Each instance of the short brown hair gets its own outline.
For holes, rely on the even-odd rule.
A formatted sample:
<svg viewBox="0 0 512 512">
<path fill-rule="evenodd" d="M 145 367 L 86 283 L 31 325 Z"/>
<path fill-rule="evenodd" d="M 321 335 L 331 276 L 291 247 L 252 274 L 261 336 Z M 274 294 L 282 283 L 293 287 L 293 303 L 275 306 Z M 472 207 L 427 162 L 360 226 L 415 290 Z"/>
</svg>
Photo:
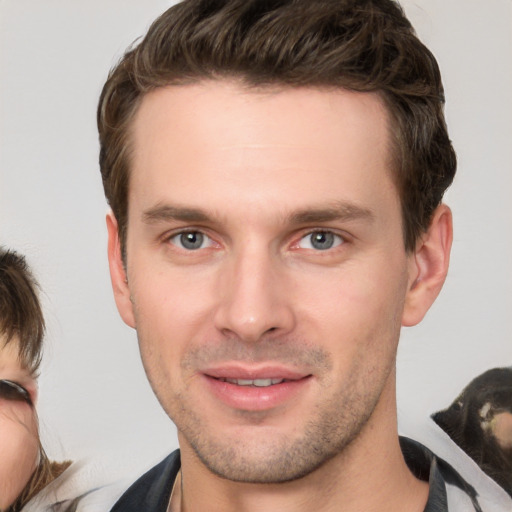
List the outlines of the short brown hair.
<svg viewBox="0 0 512 512">
<path fill-rule="evenodd" d="M 410 251 L 414 249 L 417 239 L 428 227 L 434 210 L 440 204 L 445 190 L 452 182 L 456 168 L 456 158 L 447 131 L 443 113 L 444 95 L 439 69 L 433 54 L 421 43 L 398 3 L 392 0 L 184 0 L 169 9 L 155 21 L 142 41 L 127 52 L 109 75 L 102 92 L 98 108 L 98 124 L 100 140 L 100 166 L 106 197 L 118 221 L 121 243 L 124 256 L 126 238 L 131 145 L 130 134 L 131 123 L 144 94 L 156 88 L 169 85 L 193 83 L 204 79 L 237 78 L 249 86 L 320 87 L 335 87 L 364 92 L 378 92 L 383 99 L 390 115 L 392 154 L 396 185 L 401 199 L 405 248 Z"/>
<path fill-rule="evenodd" d="M 43 341 L 45 326 L 44 318 L 38 296 L 38 285 L 29 268 L 24 257 L 13 251 L 0 247 L 0 332 L 5 338 L 6 345 L 15 337 L 17 338 L 20 360 L 24 366 L 34 373 L 41 363 Z"/>
</svg>

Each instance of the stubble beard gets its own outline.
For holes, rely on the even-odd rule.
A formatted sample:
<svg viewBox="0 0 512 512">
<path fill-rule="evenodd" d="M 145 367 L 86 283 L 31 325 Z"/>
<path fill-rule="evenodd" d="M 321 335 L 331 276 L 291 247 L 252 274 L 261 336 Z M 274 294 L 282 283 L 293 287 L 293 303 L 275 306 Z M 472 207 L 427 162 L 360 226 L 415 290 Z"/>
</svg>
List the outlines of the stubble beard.
<svg viewBox="0 0 512 512">
<path fill-rule="evenodd" d="M 341 455 L 360 433 L 370 417 L 375 406 L 372 402 L 362 416 L 357 417 L 351 414 L 344 414 L 340 417 L 338 407 L 325 411 L 319 416 L 306 424 L 302 434 L 293 439 L 283 435 L 269 439 L 262 438 L 257 445 L 248 446 L 243 440 L 226 438 L 220 439 L 209 437 L 202 432 L 201 421 L 191 410 L 187 421 L 181 422 L 183 427 L 180 431 L 198 458 L 208 470 L 220 477 L 236 482 L 266 484 L 283 483 L 299 479 L 308 475 L 336 456 Z"/>
<path fill-rule="evenodd" d="M 185 443 L 190 451 L 210 472 L 222 478 L 236 482 L 260 484 L 283 483 L 299 479 L 311 473 L 336 456 L 343 455 L 363 430 L 378 404 L 394 364 L 393 353 L 381 349 L 373 360 L 374 364 L 368 364 L 367 351 L 363 343 L 346 372 L 346 380 L 332 393 L 333 364 L 330 353 L 322 349 L 309 347 L 303 343 L 277 339 L 264 340 L 250 347 L 235 340 L 224 340 L 222 346 L 207 344 L 189 351 L 180 365 L 184 375 L 190 375 L 205 362 L 230 360 L 253 361 L 285 361 L 299 368 L 310 368 L 323 389 L 317 393 L 319 400 L 307 413 L 310 419 L 297 418 L 297 428 L 292 432 L 265 429 L 265 411 L 258 413 L 239 411 L 241 417 L 245 416 L 240 435 L 214 433 L 202 411 L 194 407 L 187 388 L 182 388 L 169 395 L 170 376 L 162 358 L 154 358 L 158 354 L 144 351 L 152 344 L 140 343 L 143 336 L 138 332 L 143 362 L 152 387 L 163 408 L 177 427 L 182 451 Z"/>
<path fill-rule="evenodd" d="M 240 436 L 215 436 L 209 431 L 207 422 L 194 410 L 184 405 L 187 401 L 184 396 L 176 395 L 174 404 L 180 404 L 179 414 L 170 414 L 182 438 L 192 449 L 194 454 L 210 472 L 222 478 L 237 482 L 261 484 L 283 483 L 299 479 L 313 472 L 331 459 L 344 453 L 349 445 L 358 437 L 370 418 L 380 398 L 387 377 L 381 373 L 382 382 L 372 382 L 375 375 L 374 369 L 364 371 L 358 363 L 352 367 L 351 377 L 344 387 L 327 401 L 317 404 L 314 412 L 298 433 L 293 435 L 275 432 L 271 436 L 263 427 L 259 436 L 257 432 L 259 420 L 264 424 L 264 418 L 254 416 L 254 432 L 251 438 Z M 296 418 L 299 426 L 302 418 Z M 250 420 L 251 412 L 246 415 Z"/>
</svg>

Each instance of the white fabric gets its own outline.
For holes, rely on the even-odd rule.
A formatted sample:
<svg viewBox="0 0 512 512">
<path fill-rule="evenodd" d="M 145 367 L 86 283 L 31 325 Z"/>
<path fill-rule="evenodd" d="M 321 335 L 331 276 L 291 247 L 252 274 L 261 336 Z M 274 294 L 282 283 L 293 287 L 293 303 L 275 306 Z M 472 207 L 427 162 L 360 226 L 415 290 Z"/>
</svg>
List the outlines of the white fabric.
<svg viewBox="0 0 512 512">
<path fill-rule="evenodd" d="M 22 512 L 104 512 L 108 511 L 131 483 L 124 480 L 110 483 L 105 468 L 93 463 L 83 461 L 74 463 L 62 474 L 37 495 L 23 508 Z"/>
</svg>

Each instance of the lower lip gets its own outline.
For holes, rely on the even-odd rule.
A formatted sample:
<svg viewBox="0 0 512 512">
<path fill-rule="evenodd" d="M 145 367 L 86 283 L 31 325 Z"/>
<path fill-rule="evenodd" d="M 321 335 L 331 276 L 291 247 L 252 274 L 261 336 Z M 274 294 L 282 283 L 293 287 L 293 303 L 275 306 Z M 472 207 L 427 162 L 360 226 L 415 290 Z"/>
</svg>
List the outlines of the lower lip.
<svg viewBox="0 0 512 512">
<path fill-rule="evenodd" d="M 215 396 L 228 406 L 235 409 L 249 411 L 262 411 L 274 408 L 289 402 L 297 397 L 300 393 L 304 391 L 310 381 L 311 377 L 309 376 L 298 380 L 288 381 L 266 387 L 248 386 L 241 386 L 227 382 L 205 375 L 204 376 L 207 384 Z"/>
</svg>

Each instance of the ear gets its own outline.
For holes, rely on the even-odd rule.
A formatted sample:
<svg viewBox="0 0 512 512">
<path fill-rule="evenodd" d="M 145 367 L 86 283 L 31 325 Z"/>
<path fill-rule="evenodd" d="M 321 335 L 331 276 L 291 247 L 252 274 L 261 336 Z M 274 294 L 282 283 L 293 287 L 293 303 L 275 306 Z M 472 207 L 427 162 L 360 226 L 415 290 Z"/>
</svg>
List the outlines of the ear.
<svg viewBox="0 0 512 512">
<path fill-rule="evenodd" d="M 124 322 L 130 327 L 135 328 L 135 320 L 129 287 L 126 272 L 123 261 L 117 220 L 111 210 L 106 216 L 106 220 L 108 235 L 108 256 L 111 281 L 117 308 Z"/>
<path fill-rule="evenodd" d="M 448 270 L 453 235 L 452 216 L 451 211 L 448 206 L 442 204 L 435 210 L 432 220 L 428 229 L 418 241 L 415 251 L 410 255 L 409 266 L 409 281 L 402 321 L 402 326 L 412 326 L 418 324 L 423 318 L 437 297 L 444 283 Z"/>
</svg>

